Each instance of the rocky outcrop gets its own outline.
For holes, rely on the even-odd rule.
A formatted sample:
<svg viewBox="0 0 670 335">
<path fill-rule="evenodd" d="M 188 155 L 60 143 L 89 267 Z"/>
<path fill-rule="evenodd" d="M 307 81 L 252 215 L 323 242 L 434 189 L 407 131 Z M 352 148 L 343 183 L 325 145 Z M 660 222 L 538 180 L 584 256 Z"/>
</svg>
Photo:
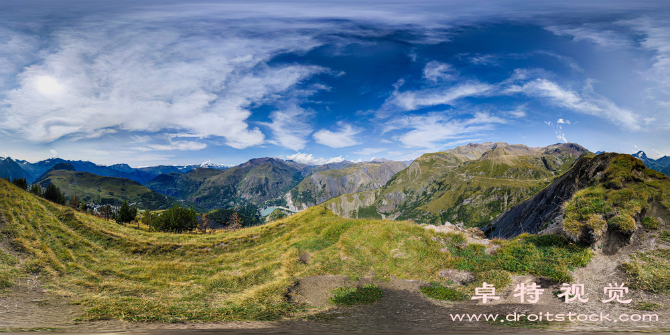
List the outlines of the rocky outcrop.
<svg viewBox="0 0 670 335">
<path fill-rule="evenodd" d="M 588 186 L 590 181 L 600 177 L 610 163 L 618 154 L 600 154 L 594 158 L 584 158 L 579 160 L 574 167 L 551 184 L 529 199 L 511 208 L 500 215 L 489 225 L 482 229 L 488 237 L 510 238 L 523 233 L 536 233 L 546 226 L 556 226 L 562 224 L 564 202 L 568 200 L 578 191 Z"/>
<path fill-rule="evenodd" d="M 367 215 L 361 215 L 360 211 L 364 211 L 367 209 L 374 210 L 374 205 L 378 190 L 372 190 L 370 191 L 361 192 L 353 194 L 345 194 L 333 199 L 332 199 L 325 204 L 328 209 L 341 216 L 349 218 L 368 217 Z M 385 218 L 377 214 L 381 218 Z"/>
<path fill-rule="evenodd" d="M 379 188 L 384 185 L 398 172 L 404 169 L 406 166 L 403 162 L 389 161 L 378 161 L 369 163 L 353 164 L 341 169 L 333 169 L 322 171 L 317 171 L 308 177 L 284 196 L 288 208 L 295 211 L 300 211 L 312 206 L 317 205 L 343 194 L 348 194 L 373 190 Z"/>
</svg>

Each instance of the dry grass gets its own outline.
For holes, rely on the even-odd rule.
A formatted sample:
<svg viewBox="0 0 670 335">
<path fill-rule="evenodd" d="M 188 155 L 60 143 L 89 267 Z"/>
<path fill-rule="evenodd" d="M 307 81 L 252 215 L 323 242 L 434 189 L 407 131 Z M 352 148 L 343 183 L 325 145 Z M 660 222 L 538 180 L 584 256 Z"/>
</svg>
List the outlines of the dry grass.
<svg viewBox="0 0 670 335">
<path fill-rule="evenodd" d="M 0 279 L 10 284 L 19 276 L 36 272 L 52 294 L 61 295 L 87 308 L 84 320 L 114 319 L 169 322 L 193 321 L 272 320 L 298 312 L 302 306 L 286 302 L 285 295 L 297 278 L 312 275 L 344 275 L 354 278 L 371 275 L 389 280 L 393 277 L 440 282 L 439 269 L 456 268 L 473 272 L 476 278 L 491 280 L 497 278 L 503 286 L 510 273 L 529 273 L 556 279 L 569 280 L 568 269 L 586 265 L 591 255 L 588 249 L 578 247 L 558 237 L 536 237 L 525 235 L 511 241 L 497 241 L 502 247 L 493 255 L 487 255 L 480 245 L 461 246 L 465 239 L 462 235 L 436 233 L 409 222 L 343 219 L 320 206 L 267 225 L 208 235 L 155 233 L 112 223 L 45 201 L 0 180 L 0 214 L 7 222 L 0 235 L 11 239 L 12 248 L 26 256 L 22 264 L 0 253 Z M 299 256 L 310 252 L 309 262 L 301 262 Z M 450 252 L 441 252 L 446 246 Z"/>
</svg>

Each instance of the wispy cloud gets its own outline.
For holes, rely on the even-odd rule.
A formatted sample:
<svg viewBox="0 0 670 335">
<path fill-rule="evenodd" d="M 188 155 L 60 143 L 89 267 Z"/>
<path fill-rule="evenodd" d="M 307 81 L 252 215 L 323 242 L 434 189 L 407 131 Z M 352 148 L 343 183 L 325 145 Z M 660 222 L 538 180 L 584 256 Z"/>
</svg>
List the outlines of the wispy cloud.
<svg viewBox="0 0 670 335">
<path fill-rule="evenodd" d="M 311 154 L 302 153 L 298 152 L 298 153 L 291 155 L 287 156 L 286 160 L 292 160 L 299 163 L 310 165 L 322 165 L 332 163 L 337 163 L 345 160 L 342 156 L 327 158 L 316 158 Z"/>
<path fill-rule="evenodd" d="M 558 36 L 567 36 L 572 37 L 574 41 L 587 41 L 595 44 L 601 47 L 610 48 L 616 48 L 630 46 L 631 42 L 627 36 L 616 31 L 606 29 L 596 24 L 583 24 L 583 25 L 571 27 L 569 26 L 550 26 L 545 28 Z"/>
<path fill-rule="evenodd" d="M 376 154 L 382 152 L 384 152 L 388 149 L 382 148 L 365 148 L 361 150 L 359 150 L 354 152 L 354 154 L 365 155 L 371 155 Z"/>
<path fill-rule="evenodd" d="M 312 127 L 305 121 L 311 116 L 312 112 L 307 111 L 295 104 L 292 104 L 284 109 L 271 112 L 270 117 L 273 123 L 263 123 L 272 130 L 274 138 L 271 142 L 283 147 L 297 151 L 303 149 L 308 140 L 308 137 L 313 131 Z"/>
<path fill-rule="evenodd" d="M 450 80 L 456 78 L 457 72 L 451 65 L 437 61 L 430 61 L 425 65 L 423 72 L 423 77 L 430 81 L 436 82 L 442 80 Z"/>
<path fill-rule="evenodd" d="M 318 131 L 313 134 L 313 136 L 316 142 L 333 148 L 341 148 L 356 145 L 361 143 L 354 136 L 362 131 L 362 129 L 356 128 L 348 124 L 346 124 L 340 121 L 337 125 L 339 129 L 336 131 L 332 131 L 324 129 Z"/>
<path fill-rule="evenodd" d="M 595 93 L 589 82 L 585 87 L 582 94 L 569 90 L 563 88 L 556 83 L 545 79 L 538 78 L 519 85 L 511 85 L 503 90 L 504 93 L 511 94 L 521 93 L 530 96 L 545 99 L 551 104 L 578 112 L 597 116 L 605 118 L 625 128 L 636 130 L 640 129 L 638 118 L 632 111 L 618 107 L 617 105 L 602 96 Z"/>
<path fill-rule="evenodd" d="M 385 101 L 378 113 L 379 116 L 387 116 L 397 112 L 413 111 L 424 107 L 444 105 L 452 104 L 461 98 L 480 96 L 484 95 L 490 92 L 494 87 L 488 84 L 475 81 L 468 81 L 451 86 L 436 88 L 431 88 L 422 90 L 406 91 L 401 92 L 395 91 L 390 98 Z"/>
<path fill-rule="evenodd" d="M 393 120 L 389 122 L 389 126 L 398 129 L 411 129 L 396 138 L 406 147 L 415 147 L 430 148 L 434 150 L 439 149 L 447 145 L 446 141 L 459 139 L 476 133 L 493 129 L 495 124 L 507 123 L 505 119 L 486 113 L 480 112 L 473 115 L 469 118 L 455 118 L 445 113 L 431 113 L 427 115 L 418 115 L 402 117 Z"/>
</svg>

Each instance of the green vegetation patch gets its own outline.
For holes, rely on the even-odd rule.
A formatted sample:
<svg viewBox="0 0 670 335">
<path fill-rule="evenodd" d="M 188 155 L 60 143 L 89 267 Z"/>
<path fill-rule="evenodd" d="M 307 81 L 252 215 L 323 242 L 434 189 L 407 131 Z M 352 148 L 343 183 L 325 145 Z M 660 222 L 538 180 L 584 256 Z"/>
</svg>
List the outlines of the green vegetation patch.
<svg viewBox="0 0 670 335">
<path fill-rule="evenodd" d="M 653 217 L 645 217 L 642 223 L 643 226 L 648 229 L 658 229 L 660 226 L 659 222 Z"/>
<path fill-rule="evenodd" d="M 346 287 L 337 288 L 332 291 L 333 295 L 329 300 L 332 304 L 344 306 L 371 304 L 380 300 L 383 295 L 383 290 L 374 284 L 367 284 L 359 288 Z"/>
<path fill-rule="evenodd" d="M 641 301 L 637 303 L 634 307 L 634 309 L 648 311 L 658 311 L 663 309 L 663 307 L 661 304 Z"/>
<path fill-rule="evenodd" d="M 580 235 L 584 229 L 589 229 L 599 235 L 608 227 L 626 233 L 632 233 L 636 228 L 635 218 L 644 208 L 648 208 L 650 200 L 658 200 L 666 206 L 670 206 L 668 199 L 670 194 L 670 178 L 662 174 L 646 168 L 642 162 L 629 155 L 618 155 L 612 161 L 601 178 L 592 180 L 589 187 L 579 191 L 565 204 L 564 228 L 568 232 L 576 236 Z M 646 218 L 641 224 L 650 229 L 657 229 L 659 223 L 653 218 Z"/>
<path fill-rule="evenodd" d="M 670 249 L 658 249 L 650 252 L 638 253 L 632 256 L 632 261 L 622 264 L 622 269 L 630 275 L 632 279 L 631 287 L 646 290 L 655 293 L 667 294 L 670 293 Z"/>
<path fill-rule="evenodd" d="M 462 300 L 468 300 L 469 296 L 465 294 L 460 290 L 442 285 L 438 283 L 432 283 L 431 286 L 425 286 L 420 288 L 420 291 L 427 296 L 434 299 L 443 300 L 453 301 Z"/>
</svg>

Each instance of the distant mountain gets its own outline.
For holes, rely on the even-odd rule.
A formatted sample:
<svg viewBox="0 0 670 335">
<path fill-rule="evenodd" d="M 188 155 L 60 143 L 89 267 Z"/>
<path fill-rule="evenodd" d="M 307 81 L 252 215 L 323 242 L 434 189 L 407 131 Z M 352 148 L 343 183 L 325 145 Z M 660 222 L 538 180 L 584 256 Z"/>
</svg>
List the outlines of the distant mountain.
<svg viewBox="0 0 670 335">
<path fill-rule="evenodd" d="M 146 186 L 158 192 L 193 202 L 206 209 L 225 208 L 246 204 L 260 205 L 268 201 L 283 205 L 285 201 L 280 197 L 301 181 L 313 167 L 293 162 L 272 158 L 257 158 L 235 167 L 223 170 L 206 168 L 198 168 L 190 172 L 183 174 L 173 172 L 161 175 L 146 183 Z"/>
<path fill-rule="evenodd" d="M 43 175 L 40 179 L 34 182 L 38 184 L 44 189 L 51 183 L 59 187 L 64 194 L 68 197 L 75 195 L 80 199 L 90 204 L 108 204 L 119 205 L 125 200 L 131 203 L 135 203 L 140 209 L 150 209 L 152 210 L 166 208 L 170 207 L 176 200 L 170 197 L 151 190 L 132 180 L 115 177 L 100 176 L 87 172 L 80 172 L 72 170 L 74 166 L 68 163 L 60 163 Z"/>
<path fill-rule="evenodd" d="M 664 156 L 658 159 L 653 159 L 648 157 L 644 151 L 639 151 L 631 156 L 640 159 L 644 163 L 646 167 L 658 171 L 663 172 L 665 168 L 670 166 L 670 156 Z M 667 176 L 668 173 L 664 172 Z"/>
<path fill-rule="evenodd" d="M 29 184 L 35 179 L 31 174 L 26 171 L 15 161 L 8 157 L 0 160 L 0 178 L 8 178 L 11 180 L 18 178 L 25 178 Z"/>
<path fill-rule="evenodd" d="M 213 163 L 211 160 L 209 160 L 200 164 L 185 165 L 181 166 L 173 165 L 164 165 L 149 167 L 133 168 L 126 164 L 118 164 L 107 166 L 110 168 L 118 171 L 130 173 L 137 171 L 145 172 L 152 175 L 152 179 L 161 174 L 166 174 L 174 172 L 181 173 L 187 173 L 196 169 L 197 168 L 226 169 L 230 167 L 226 165 Z"/>
<path fill-rule="evenodd" d="M 441 152 L 425 154 L 418 158 L 405 169 L 395 175 L 382 187 L 375 190 L 339 196 L 326 202 L 326 206 L 343 217 L 371 218 L 409 219 L 424 223 L 442 224 L 446 221 L 479 227 L 489 223 L 498 215 L 510 207 L 533 195 L 568 170 L 577 159 L 588 151 L 575 143 L 557 144 L 542 148 L 533 148 L 522 145 L 511 145 L 501 142 L 478 144 L 469 144 Z"/>
<path fill-rule="evenodd" d="M 288 208 L 294 211 L 300 211 L 312 206 L 317 205 L 337 196 L 348 193 L 354 193 L 376 189 L 384 185 L 397 173 L 407 167 L 405 163 L 386 160 L 373 160 L 372 162 L 364 163 L 350 163 L 341 168 L 324 170 L 317 168 L 316 171 L 293 188 L 284 196 Z"/>
<path fill-rule="evenodd" d="M 37 178 L 36 177 L 35 182 L 36 184 L 40 183 L 43 179 L 48 178 L 48 176 L 51 172 L 56 171 L 62 170 L 67 171 L 76 171 L 76 170 L 72 164 L 68 163 L 58 163 L 45 172 Z"/>
<path fill-rule="evenodd" d="M 21 167 L 32 175 L 34 179 L 36 179 L 54 166 L 60 163 L 70 163 L 78 172 L 89 172 L 101 176 L 116 177 L 134 180 L 140 183 L 144 183 L 154 178 L 155 175 L 142 171 L 137 171 L 126 172 L 102 165 L 98 165 L 88 161 L 76 161 L 66 160 L 59 158 L 54 158 L 32 163 L 25 161 L 17 161 Z"/>
<path fill-rule="evenodd" d="M 201 168 L 220 169 L 225 169 L 230 168 L 230 166 L 222 164 L 218 164 L 214 163 L 210 160 L 207 161 L 202 163 L 199 167 Z"/>
</svg>

